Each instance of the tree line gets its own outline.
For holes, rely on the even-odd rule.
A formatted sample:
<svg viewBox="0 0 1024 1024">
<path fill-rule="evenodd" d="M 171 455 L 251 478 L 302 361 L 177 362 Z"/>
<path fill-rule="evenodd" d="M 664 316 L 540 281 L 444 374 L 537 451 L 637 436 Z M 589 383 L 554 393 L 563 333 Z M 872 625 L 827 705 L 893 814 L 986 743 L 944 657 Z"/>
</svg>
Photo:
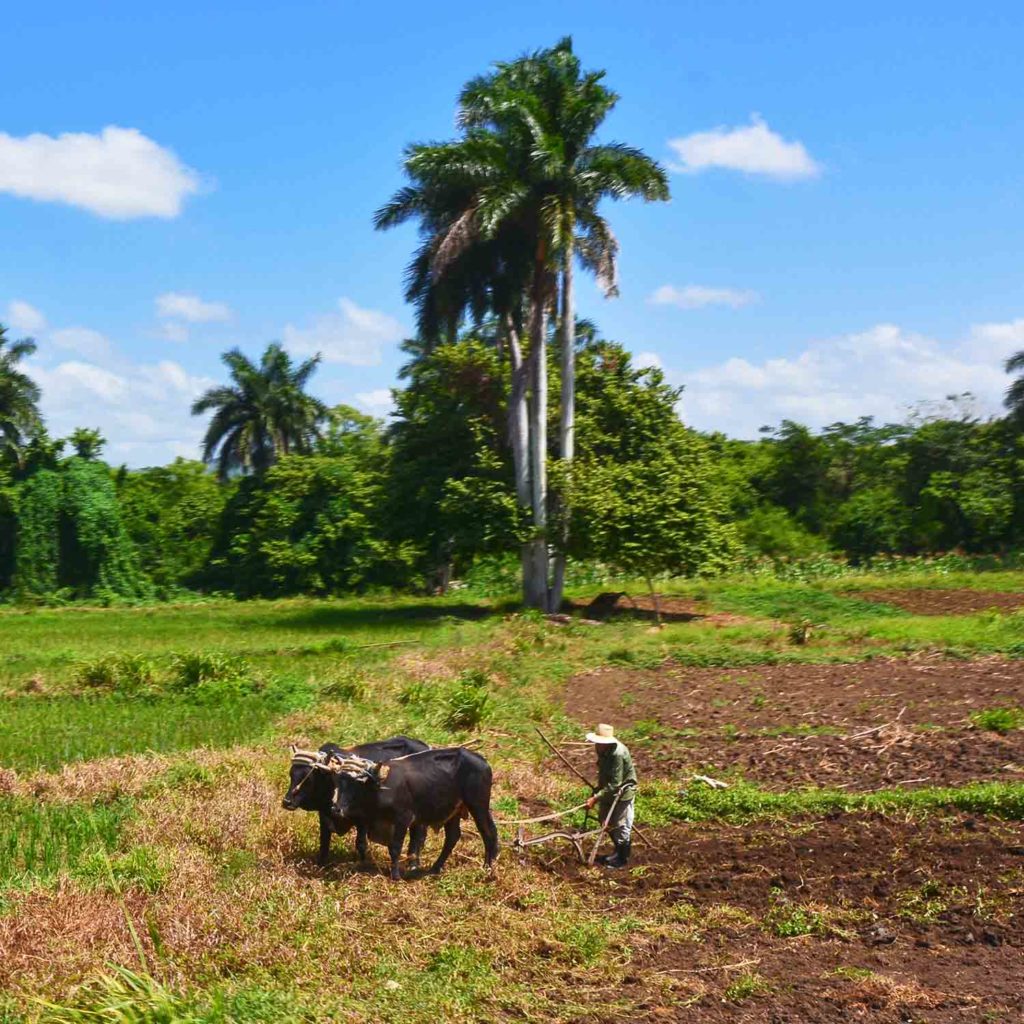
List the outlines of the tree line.
<svg viewBox="0 0 1024 1024">
<path fill-rule="evenodd" d="M 275 342 L 255 362 L 236 349 L 223 354 L 229 381 L 198 398 L 192 412 L 209 418 L 200 461 L 142 470 L 114 469 L 101 460 L 104 441 L 95 430 L 79 430 L 66 439 L 50 439 L 38 411 L 40 391 L 23 368 L 35 342 L 0 337 L 0 592 L 24 599 L 58 596 L 144 598 L 185 589 L 265 596 L 443 584 L 486 556 L 514 556 L 519 564 L 525 604 L 544 610 L 560 608 L 569 559 L 597 561 L 636 577 L 717 572 L 749 557 L 794 558 L 834 550 L 854 558 L 940 550 L 1003 551 L 1020 544 L 1024 529 L 1024 351 L 1008 361 L 1007 417 L 982 422 L 962 403 L 900 424 L 838 423 L 818 432 L 788 421 L 749 442 L 689 430 L 675 413 L 680 394 L 656 369 L 636 369 L 627 350 L 576 316 L 574 271 L 591 272 L 607 295 L 616 294 L 617 241 L 602 210 L 604 199 L 667 200 L 666 172 L 643 152 L 621 143 L 598 143 L 596 133 L 618 99 L 599 71 L 585 71 L 567 38 L 552 47 L 503 64 L 466 84 L 458 99 L 456 139 L 408 147 L 404 164 L 408 182 L 375 215 L 378 229 L 415 222 L 420 239 L 406 272 L 406 297 L 416 311 L 417 336 L 407 342 L 392 421 L 386 425 L 345 406 L 328 408 L 307 390 L 320 359 L 297 363 Z"/>
</svg>

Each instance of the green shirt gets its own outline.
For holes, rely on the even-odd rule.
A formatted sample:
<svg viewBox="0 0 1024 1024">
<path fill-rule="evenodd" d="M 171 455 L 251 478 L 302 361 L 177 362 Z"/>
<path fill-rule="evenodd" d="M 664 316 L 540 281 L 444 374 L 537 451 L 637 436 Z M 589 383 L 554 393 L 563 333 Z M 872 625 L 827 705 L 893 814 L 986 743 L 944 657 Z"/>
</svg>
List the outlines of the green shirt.
<svg viewBox="0 0 1024 1024">
<path fill-rule="evenodd" d="M 619 799 L 620 804 L 634 799 L 637 782 L 637 776 L 629 750 L 623 743 L 617 740 L 614 746 L 606 752 L 600 751 L 598 757 L 598 789 L 595 794 L 602 804 L 610 805 L 615 793 L 623 784 L 627 784 Z"/>
</svg>

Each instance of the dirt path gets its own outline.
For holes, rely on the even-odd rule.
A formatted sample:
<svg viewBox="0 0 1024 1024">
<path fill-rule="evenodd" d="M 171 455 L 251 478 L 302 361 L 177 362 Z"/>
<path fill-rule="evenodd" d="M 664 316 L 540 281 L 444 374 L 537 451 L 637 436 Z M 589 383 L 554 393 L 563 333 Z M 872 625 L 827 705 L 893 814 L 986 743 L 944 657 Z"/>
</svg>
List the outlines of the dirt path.
<svg viewBox="0 0 1024 1024">
<path fill-rule="evenodd" d="M 967 589 L 886 589 L 852 593 L 847 596 L 863 600 L 891 605 L 917 615 L 966 615 L 992 609 L 1003 612 L 1014 612 L 1024 608 L 1024 593 L 1014 592 L 982 591 Z"/>
<path fill-rule="evenodd" d="M 728 669 L 697 669 L 668 665 L 653 671 L 607 667 L 571 679 L 565 694 L 566 710 L 582 724 L 609 720 L 622 730 L 632 727 L 631 747 L 642 771 L 662 775 L 739 772 L 769 789 L 809 784 L 864 790 L 895 784 L 955 784 L 984 779 L 1024 779 L 1024 729 L 1002 735 L 973 726 L 971 716 L 984 709 L 1024 705 L 1024 661 L 990 660 L 969 663 L 953 661 L 905 662 L 875 661 L 846 665 L 791 665 Z"/>
</svg>

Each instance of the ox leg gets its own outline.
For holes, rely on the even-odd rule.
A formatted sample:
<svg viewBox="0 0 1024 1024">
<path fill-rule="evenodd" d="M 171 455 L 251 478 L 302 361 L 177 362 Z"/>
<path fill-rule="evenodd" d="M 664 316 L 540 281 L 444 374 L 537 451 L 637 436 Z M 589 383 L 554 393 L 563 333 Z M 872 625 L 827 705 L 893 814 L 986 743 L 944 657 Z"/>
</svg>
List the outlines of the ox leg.
<svg viewBox="0 0 1024 1024">
<path fill-rule="evenodd" d="M 490 869 L 498 854 L 499 846 L 498 830 L 488 807 L 479 808 L 470 806 L 470 813 L 477 828 L 483 840 L 485 853 L 485 867 Z"/>
<path fill-rule="evenodd" d="M 419 868 L 419 861 L 421 852 L 427 836 L 427 827 L 423 825 L 413 825 L 410 830 L 409 840 L 407 853 L 411 866 L 415 868 Z"/>
<path fill-rule="evenodd" d="M 403 847 L 410 823 L 409 819 L 396 819 L 388 846 L 390 858 L 390 878 L 394 881 L 400 880 L 400 874 L 399 865 Z"/>
<path fill-rule="evenodd" d="M 437 859 L 428 871 L 432 874 L 439 874 L 444 866 L 461 835 L 461 827 L 459 818 L 457 815 L 444 824 L 445 837 L 442 849 Z"/>
<path fill-rule="evenodd" d="M 357 824 L 355 846 L 358 857 L 361 862 L 367 861 L 368 851 L 367 828 L 361 824 Z"/>
<path fill-rule="evenodd" d="M 319 838 L 319 851 L 317 860 L 317 864 L 322 867 L 327 865 L 329 858 L 329 853 L 331 841 L 332 829 L 331 823 L 329 815 L 322 812 L 319 815 L 319 823 L 320 827 Z"/>
</svg>

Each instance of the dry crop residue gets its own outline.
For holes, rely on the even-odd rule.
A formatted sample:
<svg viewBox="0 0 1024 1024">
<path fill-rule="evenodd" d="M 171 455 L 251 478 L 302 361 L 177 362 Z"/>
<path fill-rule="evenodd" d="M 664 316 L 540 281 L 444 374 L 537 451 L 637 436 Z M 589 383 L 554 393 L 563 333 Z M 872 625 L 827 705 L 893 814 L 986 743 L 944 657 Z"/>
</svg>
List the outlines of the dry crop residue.
<svg viewBox="0 0 1024 1024">
<path fill-rule="evenodd" d="M 1024 706 L 1024 662 L 991 659 L 983 661 L 876 661 L 839 665 L 784 665 L 737 668 L 690 668 L 668 664 L 656 670 L 608 667 L 574 677 L 566 687 L 566 711 L 579 722 L 610 721 L 620 729 L 635 728 L 629 743 L 642 771 L 649 775 L 737 772 L 767 788 L 783 789 L 803 784 L 865 790 L 896 784 L 954 785 L 977 780 L 1019 780 L 1024 778 L 1024 730 L 1016 729 L 1004 735 L 975 727 L 970 716 L 987 708 Z"/>
</svg>

